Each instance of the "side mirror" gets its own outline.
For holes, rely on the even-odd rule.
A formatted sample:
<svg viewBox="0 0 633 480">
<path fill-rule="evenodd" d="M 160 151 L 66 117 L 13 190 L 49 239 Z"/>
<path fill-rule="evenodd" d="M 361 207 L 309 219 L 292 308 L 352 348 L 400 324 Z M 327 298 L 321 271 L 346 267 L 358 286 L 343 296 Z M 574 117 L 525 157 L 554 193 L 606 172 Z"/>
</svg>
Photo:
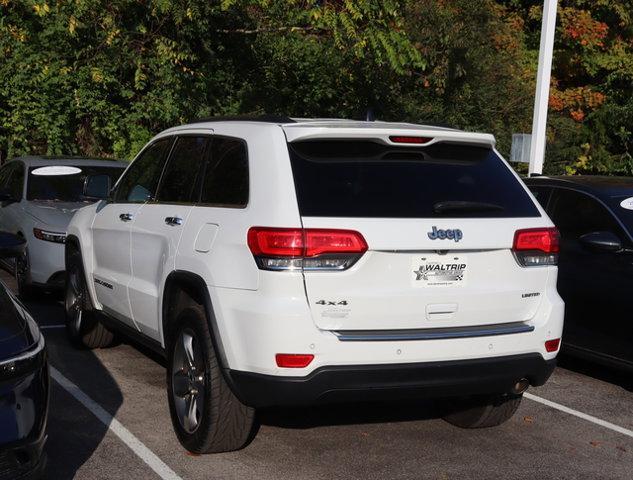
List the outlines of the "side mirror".
<svg viewBox="0 0 633 480">
<path fill-rule="evenodd" d="M 580 243 L 587 249 L 598 252 L 620 252 L 623 248 L 620 238 L 610 231 L 600 231 L 588 233 L 579 237 Z"/>
<path fill-rule="evenodd" d="M 23 255 L 26 246 L 26 242 L 23 238 L 13 234 L 6 232 L 0 232 L 0 258 L 14 258 Z"/>
<path fill-rule="evenodd" d="M 0 189 L 0 203 L 5 204 L 14 203 L 19 202 L 9 190 L 5 189 Z"/>
<path fill-rule="evenodd" d="M 83 196 L 85 197 L 97 199 L 107 199 L 109 195 L 111 186 L 110 175 L 100 174 L 98 175 L 88 175 L 84 181 Z"/>
</svg>

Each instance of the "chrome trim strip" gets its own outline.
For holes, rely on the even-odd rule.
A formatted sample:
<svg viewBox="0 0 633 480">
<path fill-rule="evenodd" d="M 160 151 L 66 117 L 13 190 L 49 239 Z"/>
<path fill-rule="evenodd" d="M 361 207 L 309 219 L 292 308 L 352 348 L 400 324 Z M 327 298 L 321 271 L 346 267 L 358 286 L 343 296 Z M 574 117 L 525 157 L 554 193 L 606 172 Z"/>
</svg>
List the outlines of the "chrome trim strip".
<svg viewBox="0 0 633 480">
<path fill-rule="evenodd" d="M 535 327 L 522 322 L 511 322 L 512 323 L 476 326 L 460 327 L 450 327 L 419 329 L 393 330 L 341 330 L 332 332 L 337 336 L 339 341 L 399 341 L 428 340 L 481 337 L 523 333 L 534 331 Z"/>
<path fill-rule="evenodd" d="M 0 361 L 0 366 L 6 365 L 11 363 L 23 361 L 31 358 L 39 354 L 43 350 L 45 346 L 45 342 L 44 337 L 41 332 L 39 339 L 35 347 L 30 350 L 23 353 L 17 356 L 4 360 Z"/>
</svg>

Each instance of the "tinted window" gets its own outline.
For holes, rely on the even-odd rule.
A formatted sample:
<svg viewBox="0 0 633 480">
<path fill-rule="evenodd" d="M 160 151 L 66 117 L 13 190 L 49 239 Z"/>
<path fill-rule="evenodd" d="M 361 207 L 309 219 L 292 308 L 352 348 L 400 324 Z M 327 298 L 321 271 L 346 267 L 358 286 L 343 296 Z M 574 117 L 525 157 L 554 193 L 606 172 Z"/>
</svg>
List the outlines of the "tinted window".
<svg viewBox="0 0 633 480">
<path fill-rule="evenodd" d="M 632 194 L 615 196 L 610 199 L 610 205 L 613 210 L 616 214 L 619 220 L 623 222 L 629 232 L 630 236 L 633 236 L 633 210 L 622 207 L 621 202 L 632 197 L 633 195 L 633 191 Z"/>
<path fill-rule="evenodd" d="M 16 162 L 13 166 L 12 171 L 9 178 L 7 183 L 6 188 L 11 194 L 13 198 L 17 199 L 21 199 L 23 195 L 24 179 L 24 167 L 22 163 Z"/>
<path fill-rule="evenodd" d="M 551 200 L 552 204 L 550 215 L 552 220 L 559 230 L 563 239 L 574 239 L 586 233 L 601 231 L 609 231 L 619 236 L 623 240 L 625 239 L 621 228 L 611 213 L 598 201 L 583 193 L 565 189 L 555 189 Z"/>
<path fill-rule="evenodd" d="M 207 137 L 200 137 L 186 136 L 184 137 L 179 137 L 173 150 L 165 170 L 157 198 L 158 202 L 173 203 L 192 202 L 192 195 L 196 182 L 197 174 L 204 157 L 205 150 L 209 141 Z"/>
<path fill-rule="evenodd" d="M 529 185 L 529 188 L 540 204 L 545 210 L 548 206 L 548 202 L 550 197 L 551 192 L 551 188 L 547 187 L 539 186 L 533 186 Z"/>
<path fill-rule="evenodd" d="M 10 163 L 3 166 L 0 170 L 0 188 L 4 188 L 11 172 L 14 164 Z"/>
<path fill-rule="evenodd" d="M 78 173 L 58 175 L 41 175 L 37 172 L 41 167 L 30 168 L 27 184 L 27 200 L 43 200 L 77 202 L 94 202 L 95 198 L 83 196 L 84 183 L 87 176 L 92 175 L 107 175 L 110 179 L 110 186 L 114 184 L 123 171 L 123 168 L 90 166 L 80 166 L 78 165 L 73 167 L 78 170 Z"/>
<path fill-rule="evenodd" d="M 240 140 L 218 137 L 214 137 L 212 142 L 211 153 L 206 169 L 203 181 L 201 199 L 202 203 L 224 206 L 245 206 L 248 202 L 249 186 L 247 150 L 245 142 Z"/>
<path fill-rule="evenodd" d="M 425 218 L 432 217 L 535 217 L 540 214 L 520 183 L 492 149 L 445 143 L 418 148 L 389 146 L 369 141 L 353 141 L 329 140 L 296 142 L 289 144 L 292 166 L 301 214 L 305 216 Z"/>
<path fill-rule="evenodd" d="M 155 192 L 167 156 L 173 142 L 173 138 L 165 138 L 157 141 L 145 149 L 142 153 L 129 167 L 117 187 L 115 195 L 115 201 L 127 203 L 142 203 L 150 199 Z"/>
</svg>

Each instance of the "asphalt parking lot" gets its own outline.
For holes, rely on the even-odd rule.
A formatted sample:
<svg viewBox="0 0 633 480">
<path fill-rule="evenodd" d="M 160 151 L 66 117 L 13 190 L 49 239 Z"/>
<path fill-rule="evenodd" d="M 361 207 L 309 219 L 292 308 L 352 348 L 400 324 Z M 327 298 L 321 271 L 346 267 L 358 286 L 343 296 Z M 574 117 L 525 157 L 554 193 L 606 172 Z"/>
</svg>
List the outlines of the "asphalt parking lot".
<svg viewBox="0 0 633 480">
<path fill-rule="evenodd" d="M 123 343 L 112 348 L 95 351 L 76 351 L 66 340 L 61 302 L 46 294 L 28 306 L 45 333 L 53 376 L 47 446 L 49 479 L 311 479 L 350 478 L 376 479 L 427 478 L 431 479 L 488 478 L 632 479 L 633 475 L 633 377 L 578 362 L 564 361 L 544 388 L 532 389 L 512 421 L 495 429 L 464 431 L 437 419 L 433 404 L 357 405 L 262 411 L 259 416 L 259 433 L 252 443 L 242 451 L 218 455 L 194 456 L 182 450 L 172 430 L 164 385 L 166 373 L 160 359 L 138 347 Z M 0 276 L 11 286 L 12 282 L 4 271 Z"/>
</svg>

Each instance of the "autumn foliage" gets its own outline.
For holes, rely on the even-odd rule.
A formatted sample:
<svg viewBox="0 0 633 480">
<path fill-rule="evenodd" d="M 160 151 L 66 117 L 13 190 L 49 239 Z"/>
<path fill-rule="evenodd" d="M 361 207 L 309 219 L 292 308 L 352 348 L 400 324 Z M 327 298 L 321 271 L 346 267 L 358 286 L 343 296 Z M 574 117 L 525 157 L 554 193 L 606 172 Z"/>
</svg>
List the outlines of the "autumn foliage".
<svg viewBox="0 0 633 480">
<path fill-rule="evenodd" d="M 0 0 L 0 160 L 23 153 L 84 154 L 132 158 L 141 146 L 161 129 L 202 116 L 266 112 L 290 115 L 364 118 L 368 107 L 381 119 L 450 124 L 464 129 L 490 131 L 497 136 L 501 152 L 509 152 L 511 133 L 530 132 L 543 2 L 515 0 Z M 547 172 L 633 174 L 633 0 L 560 0 L 550 98 L 546 168 Z"/>
</svg>

